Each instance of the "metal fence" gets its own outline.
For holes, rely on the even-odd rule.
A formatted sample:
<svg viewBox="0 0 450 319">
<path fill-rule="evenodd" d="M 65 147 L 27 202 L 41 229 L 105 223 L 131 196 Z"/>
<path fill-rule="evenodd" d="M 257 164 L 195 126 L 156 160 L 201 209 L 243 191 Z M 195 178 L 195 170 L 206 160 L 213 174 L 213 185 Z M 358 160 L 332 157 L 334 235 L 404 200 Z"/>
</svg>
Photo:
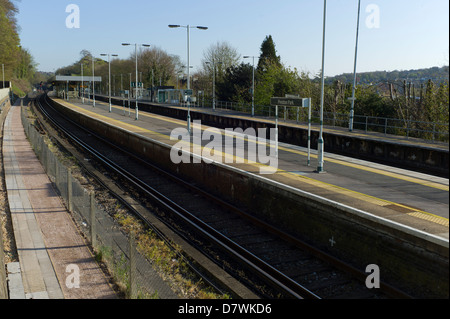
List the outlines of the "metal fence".
<svg viewBox="0 0 450 319">
<path fill-rule="evenodd" d="M 102 256 L 114 278 L 125 288 L 127 298 L 153 298 L 172 299 L 177 298 L 176 294 L 172 291 L 167 283 L 163 281 L 152 265 L 152 261 L 147 259 L 138 252 L 133 236 L 128 236 L 122 232 L 120 227 L 111 215 L 96 202 L 94 195 L 87 190 L 72 176 L 71 169 L 64 166 L 50 150 L 41 135 L 34 127 L 26 116 L 23 107 L 22 112 L 23 125 L 28 138 L 43 166 L 75 220 L 86 237 L 90 240 L 94 250 Z"/>
<path fill-rule="evenodd" d="M 449 142 L 449 123 L 439 123 L 410 120 L 406 120 L 391 118 L 355 115 L 354 118 L 353 128 L 368 133 L 378 133 L 395 135 L 425 139 L 433 141 Z M 306 108 L 292 107 L 279 107 L 279 120 L 289 121 L 297 123 L 308 123 L 308 113 Z M 335 127 L 349 127 L 349 114 L 330 112 L 324 112 L 324 125 Z M 216 108 L 233 111 L 248 113 L 252 113 L 252 105 L 234 102 L 216 101 Z M 255 115 L 271 118 L 275 117 L 275 106 L 267 106 L 255 105 Z M 212 108 L 212 100 L 206 99 L 190 106 Z M 320 111 L 312 111 L 312 125 L 320 123 Z"/>
</svg>

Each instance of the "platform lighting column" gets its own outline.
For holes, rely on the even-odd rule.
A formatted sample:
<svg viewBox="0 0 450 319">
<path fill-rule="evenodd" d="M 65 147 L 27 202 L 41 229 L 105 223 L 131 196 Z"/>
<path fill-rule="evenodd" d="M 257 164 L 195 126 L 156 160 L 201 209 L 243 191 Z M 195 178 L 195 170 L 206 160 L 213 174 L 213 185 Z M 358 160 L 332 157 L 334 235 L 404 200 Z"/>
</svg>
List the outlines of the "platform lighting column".
<svg viewBox="0 0 450 319">
<path fill-rule="evenodd" d="M 84 83 L 84 76 L 83 78 L 84 74 L 83 75 L 84 71 L 83 73 L 84 66 L 83 68 L 83 63 L 81 63 L 81 89 L 82 95 L 81 93 L 82 98 L 82 102 L 84 105 L 84 93 L 83 89 Z"/>
<path fill-rule="evenodd" d="M 116 96 L 116 90 L 115 92 L 116 88 L 116 84 L 115 86 L 116 82 L 115 77 L 117 75 L 113 74 L 112 77 L 113 75 L 113 83 L 112 81 L 113 85 L 113 96 Z"/>
<path fill-rule="evenodd" d="M 255 56 L 244 56 L 244 59 L 248 58 L 252 58 L 253 60 L 252 80 L 252 118 L 254 115 L 254 111 L 255 107 L 254 103 L 255 85 Z"/>
<path fill-rule="evenodd" d="M 138 59 L 137 48 L 137 44 L 135 44 L 135 57 L 136 71 L 135 69 L 136 75 L 135 79 L 136 93 L 135 98 L 136 102 L 135 105 L 136 112 L 135 116 L 135 120 L 138 120 L 139 116 L 138 111 L 138 101 L 139 93 L 138 95 L 139 90 L 139 86 L 138 71 Z"/>
<path fill-rule="evenodd" d="M 93 95 L 93 106 L 94 108 L 96 104 L 95 95 L 95 64 L 94 59 L 95 59 L 93 55 L 92 58 L 92 79 Z"/>
<path fill-rule="evenodd" d="M 188 77 L 187 84 L 187 89 L 190 90 L 190 28 L 196 28 L 202 30 L 207 30 L 208 28 L 209 27 L 199 26 L 194 26 L 186 25 L 188 26 L 174 25 L 169 25 L 169 28 L 178 28 L 182 27 L 187 29 L 187 79 Z M 189 134 L 191 131 L 191 127 L 190 129 L 191 124 L 190 109 L 190 101 L 188 98 L 188 108 L 187 123 L 187 127 Z"/>
<path fill-rule="evenodd" d="M 125 116 L 125 97 L 123 91 L 124 93 L 123 88 L 123 74 L 120 74 L 121 79 L 121 83 L 120 81 L 121 85 L 120 96 L 122 99 L 123 100 L 124 114 Z"/>
<path fill-rule="evenodd" d="M 112 112 L 111 95 L 111 61 L 110 57 L 112 56 L 116 57 L 119 55 L 115 54 L 101 54 L 101 56 L 108 56 L 109 74 L 109 108 L 109 112 Z"/>
<path fill-rule="evenodd" d="M 357 62 L 358 42 L 359 33 L 360 15 L 360 9 L 361 1 L 359 0 L 358 3 L 358 12 L 357 21 L 356 42 L 355 48 L 354 69 L 354 74 L 352 92 L 351 105 L 350 114 L 349 127 L 349 131 L 352 132 L 353 131 L 354 113 L 355 96 L 356 84 L 356 68 Z"/>
<path fill-rule="evenodd" d="M 2 84 L 3 84 L 2 87 L 4 90 L 5 86 L 5 75 L 4 68 L 4 64 L 2 64 L 2 81 L 3 79 Z"/>
<path fill-rule="evenodd" d="M 154 93 L 154 71 L 152 67 L 152 88 L 151 95 L 152 93 L 151 101 L 154 102 L 155 102 Z M 177 84 L 178 86 L 178 83 Z"/>
<path fill-rule="evenodd" d="M 215 78 L 216 68 L 216 64 L 221 64 L 224 62 L 215 62 L 214 58 L 212 62 L 204 62 L 207 64 L 212 64 L 213 68 L 213 111 L 215 111 L 216 106 L 215 85 Z"/>
<path fill-rule="evenodd" d="M 325 42 L 326 20 L 326 5 L 327 1 L 325 0 L 324 1 L 323 26 L 323 34 L 322 53 L 321 88 L 321 94 L 320 117 L 320 130 L 318 144 L 318 162 L 317 173 L 324 173 L 324 151 L 323 128 L 323 119 L 324 97 L 324 72 L 325 50 Z"/>
<path fill-rule="evenodd" d="M 138 44 L 136 42 L 135 44 L 135 53 L 136 71 L 136 113 L 135 120 L 138 120 L 139 116 L 138 109 L 138 59 L 137 48 Z M 150 47 L 150 45 L 146 44 L 141 44 L 142 47 Z M 129 43 L 122 43 L 123 46 L 127 46 L 132 45 Z"/>
<path fill-rule="evenodd" d="M 129 84 L 130 82 L 130 86 L 128 96 L 128 106 L 129 114 L 127 115 L 131 116 L 131 110 L 130 105 L 131 101 L 130 98 L 130 94 L 132 91 L 132 73 L 129 73 L 130 80 Z"/>
</svg>

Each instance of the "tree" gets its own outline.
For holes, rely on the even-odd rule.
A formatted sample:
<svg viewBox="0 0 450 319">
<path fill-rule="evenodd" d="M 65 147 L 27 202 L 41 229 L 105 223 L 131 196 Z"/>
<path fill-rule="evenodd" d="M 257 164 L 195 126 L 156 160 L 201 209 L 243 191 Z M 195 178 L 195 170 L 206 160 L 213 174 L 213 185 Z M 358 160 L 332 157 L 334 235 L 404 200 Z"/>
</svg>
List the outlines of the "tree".
<svg viewBox="0 0 450 319">
<path fill-rule="evenodd" d="M 142 78 L 145 86 L 150 87 L 154 84 L 155 86 L 162 85 L 167 85 L 173 77 L 177 66 L 176 64 L 176 60 L 165 51 L 157 47 L 152 47 L 152 48 L 141 50 L 138 54 L 138 59 L 139 69 L 142 74 Z M 134 59 L 134 54 L 132 58 Z"/>
<path fill-rule="evenodd" d="M 300 83 L 298 74 L 296 69 L 292 70 L 285 67 L 281 67 L 277 73 L 275 78 L 274 89 L 274 96 L 284 97 L 287 94 L 298 94 L 300 90 Z"/>
<path fill-rule="evenodd" d="M 227 68 L 224 76 L 223 81 L 216 84 L 217 87 L 218 99 L 224 101 L 234 101 L 246 103 L 250 103 L 252 99 L 252 95 L 250 91 L 252 84 L 252 76 L 253 70 L 252 65 L 243 63 L 239 65 L 233 66 Z"/>
<path fill-rule="evenodd" d="M 241 57 L 237 50 L 231 46 L 228 42 L 217 42 L 204 51 L 203 55 L 202 64 L 202 68 L 206 74 L 210 74 L 211 78 L 213 73 L 212 70 L 214 64 L 216 68 L 215 72 L 217 82 L 221 81 L 224 75 L 226 70 L 231 67 L 238 65 Z"/>
<path fill-rule="evenodd" d="M 14 5 L 14 3 L 9 0 L 0 0 L 0 10 L 4 10 L 3 11 L 10 23 L 11 28 L 17 33 L 17 21 L 15 17 L 15 16 L 18 12 L 18 8 Z"/>
<path fill-rule="evenodd" d="M 218 94 L 219 87 L 227 87 L 229 83 L 224 83 L 224 85 L 220 86 L 222 82 L 226 81 L 225 78 L 227 70 L 238 65 L 241 57 L 237 50 L 231 46 L 228 42 L 218 42 L 213 44 L 203 52 L 202 67 L 200 71 L 196 73 L 196 76 L 200 85 L 208 94 L 211 92 L 211 99 L 213 95 L 213 79 L 215 76 L 216 94 Z M 220 95 L 225 98 L 220 100 L 229 101 L 228 92 Z"/>
<path fill-rule="evenodd" d="M 29 51 L 20 47 L 20 39 L 18 33 L 17 21 L 15 16 L 19 11 L 12 1 L 8 0 L 0 0 L 0 62 L 5 65 L 5 79 L 12 82 L 12 88 L 15 94 L 19 95 L 23 95 L 31 89 L 31 82 L 34 76 L 36 65 Z"/>
<path fill-rule="evenodd" d="M 389 106 L 378 93 L 375 86 L 361 85 L 357 87 L 356 93 L 355 110 L 358 110 L 357 114 L 369 116 L 380 117 L 395 117 L 394 109 Z"/>
<path fill-rule="evenodd" d="M 13 70 L 17 67 L 18 63 L 17 57 L 19 56 L 20 52 L 20 47 L 19 49 L 20 42 L 19 37 L 16 31 L 15 22 L 12 21 L 12 15 L 15 11 L 11 8 L 12 4 L 8 1 L 0 0 L 0 62 L 5 65 L 5 71 L 7 79 L 13 75 Z"/>
<path fill-rule="evenodd" d="M 282 68 L 281 61 L 281 57 L 276 55 L 275 43 L 274 42 L 271 35 L 268 35 L 264 40 L 261 45 L 261 51 L 257 67 L 258 73 L 262 73 L 266 72 L 269 66 L 273 67 L 277 67 Z"/>
<path fill-rule="evenodd" d="M 15 70 L 15 74 L 18 79 L 25 79 L 31 81 L 34 76 L 34 74 L 36 71 L 36 63 L 35 63 L 33 58 L 27 49 L 20 48 L 20 52 L 18 56 L 18 64 Z"/>
<path fill-rule="evenodd" d="M 255 87 L 255 105 L 270 105 L 270 98 L 275 96 L 275 87 L 276 83 L 279 78 L 279 74 L 281 70 L 276 63 L 265 63 L 264 68 L 264 72 L 258 72 L 257 81 Z"/>
</svg>

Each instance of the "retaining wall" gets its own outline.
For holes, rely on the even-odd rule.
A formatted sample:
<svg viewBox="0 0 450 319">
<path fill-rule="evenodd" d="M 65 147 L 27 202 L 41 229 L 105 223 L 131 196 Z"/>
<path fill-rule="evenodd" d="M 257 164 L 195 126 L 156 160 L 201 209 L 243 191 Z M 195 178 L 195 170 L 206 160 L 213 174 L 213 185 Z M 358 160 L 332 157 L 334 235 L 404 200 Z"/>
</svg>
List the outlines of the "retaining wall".
<svg viewBox="0 0 450 319">
<path fill-rule="evenodd" d="M 6 89 L 0 89 L 0 102 L 1 102 L 9 96 L 10 89 L 8 88 L 4 88 Z"/>
</svg>

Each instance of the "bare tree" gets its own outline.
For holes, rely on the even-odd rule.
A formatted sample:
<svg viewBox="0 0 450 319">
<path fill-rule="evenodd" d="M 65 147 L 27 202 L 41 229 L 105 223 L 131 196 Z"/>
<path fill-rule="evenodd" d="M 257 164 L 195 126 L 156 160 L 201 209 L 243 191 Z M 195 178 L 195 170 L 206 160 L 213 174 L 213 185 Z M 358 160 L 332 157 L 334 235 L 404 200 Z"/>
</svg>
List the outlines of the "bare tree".
<svg viewBox="0 0 450 319">
<path fill-rule="evenodd" d="M 163 50 L 157 47 L 153 47 L 149 49 L 140 50 L 138 53 L 138 57 L 139 69 L 142 74 L 142 78 L 147 86 L 152 86 L 167 85 L 173 77 L 178 63 L 178 60 Z"/>
<path fill-rule="evenodd" d="M 204 51 L 203 55 L 202 64 L 202 69 L 203 73 L 208 74 L 212 77 L 213 65 L 215 65 L 216 69 L 216 80 L 220 81 L 223 77 L 227 68 L 238 65 L 240 62 L 241 56 L 236 49 L 231 46 L 228 42 L 218 42 L 212 45 Z"/>
</svg>

